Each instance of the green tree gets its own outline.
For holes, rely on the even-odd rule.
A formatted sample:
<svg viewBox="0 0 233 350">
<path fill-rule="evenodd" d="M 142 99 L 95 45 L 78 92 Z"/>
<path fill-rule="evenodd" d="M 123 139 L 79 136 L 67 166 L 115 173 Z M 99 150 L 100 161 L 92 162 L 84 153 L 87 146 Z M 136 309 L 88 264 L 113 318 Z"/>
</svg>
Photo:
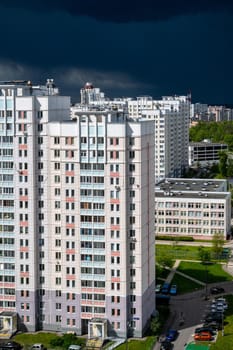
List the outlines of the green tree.
<svg viewBox="0 0 233 350">
<path fill-rule="evenodd" d="M 228 157 L 227 173 L 227 177 L 233 177 L 233 159 Z"/>
<path fill-rule="evenodd" d="M 216 258 L 220 258 L 223 249 L 224 243 L 224 235 L 221 233 L 215 233 L 212 238 L 212 250 Z"/>
<path fill-rule="evenodd" d="M 158 258 L 157 256 L 156 262 L 161 266 L 163 267 L 161 268 L 170 267 L 170 269 L 173 265 L 173 259 L 172 255 L 169 252 L 165 252 L 167 253 L 160 254 Z"/>
<path fill-rule="evenodd" d="M 219 152 L 219 171 L 221 176 L 226 177 L 227 175 L 227 170 L 228 164 L 227 166 L 228 158 L 227 153 L 223 151 Z"/>
<path fill-rule="evenodd" d="M 161 323 L 159 319 L 159 317 L 152 317 L 150 325 L 150 329 L 152 333 L 152 334 L 157 335 L 159 332 L 161 327 Z"/>
<path fill-rule="evenodd" d="M 198 249 L 198 253 L 201 261 L 203 263 L 210 262 L 211 260 L 211 255 L 209 251 L 207 250 L 202 246 L 201 245 Z"/>
</svg>

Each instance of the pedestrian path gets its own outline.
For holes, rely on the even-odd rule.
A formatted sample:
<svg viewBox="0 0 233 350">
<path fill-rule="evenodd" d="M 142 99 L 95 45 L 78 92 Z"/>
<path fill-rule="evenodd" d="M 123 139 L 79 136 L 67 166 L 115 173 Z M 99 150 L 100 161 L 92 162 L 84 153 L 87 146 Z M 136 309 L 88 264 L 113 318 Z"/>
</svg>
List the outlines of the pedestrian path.
<svg viewBox="0 0 233 350">
<path fill-rule="evenodd" d="M 186 274 L 179 271 L 177 271 L 177 269 L 181 261 L 177 259 L 174 264 L 172 268 L 165 268 L 170 270 L 170 272 L 166 279 L 167 284 L 168 283 L 172 283 L 171 282 L 175 274 L 178 274 L 188 279 L 193 281 L 194 282 L 203 286 L 205 286 L 205 283 Z"/>
</svg>

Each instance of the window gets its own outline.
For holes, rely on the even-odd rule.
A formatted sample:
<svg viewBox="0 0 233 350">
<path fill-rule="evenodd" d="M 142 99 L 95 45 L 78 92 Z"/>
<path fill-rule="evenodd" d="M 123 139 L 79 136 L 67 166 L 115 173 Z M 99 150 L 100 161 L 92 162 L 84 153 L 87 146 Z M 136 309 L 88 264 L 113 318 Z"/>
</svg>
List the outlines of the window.
<svg viewBox="0 0 233 350">
<path fill-rule="evenodd" d="M 38 111 L 37 114 L 37 118 L 40 119 L 43 117 L 43 111 Z"/>
<path fill-rule="evenodd" d="M 136 223 L 134 222 L 136 221 L 135 218 L 136 217 L 130 216 L 129 220 L 131 225 Z"/>
<path fill-rule="evenodd" d="M 136 282 L 130 282 L 130 289 L 136 289 Z"/>
<path fill-rule="evenodd" d="M 134 177 L 130 177 L 129 179 L 129 183 L 130 185 L 134 185 L 135 181 L 135 178 Z"/>
<path fill-rule="evenodd" d="M 136 313 L 136 308 L 131 308 L 130 313 L 132 314 L 130 315 L 135 315 Z"/>
<path fill-rule="evenodd" d="M 38 124 L 38 132 L 39 132 L 43 131 L 43 124 Z"/>
<path fill-rule="evenodd" d="M 43 137 L 38 137 L 38 144 L 43 144 Z M 41 151 L 42 153 L 43 156 L 43 151 Z"/>
<path fill-rule="evenodd" d="M 135 146 L 135 139 L 132 137 L 130 137 L 129 140 L 129 145 L 133 146 L 134 144 Z"/>
<path fill-rule="evenodd" d="M 130 295 L 130 302 L 136 302 L 136 295 Z"/>
<path fill-rule="evenodd" d="M 68 145 L 73 145 L 74 143 L 74 137 L 66 137 L 65 140 L 65 144 Z"/>
<path fill-rule="evenodd" d="M 135 151 L 129 151 L 129 158 L 131 159 L 135 158 Z"/>
<path fill-rule="evenodd" d="M 129 171 L 131 172 L 135 171 L 135 164 L 129 164 Z"/>
<path fill-rule="evenodd" d="M 60 157 L 60 150 L 54 150 L 54 157 Z"/>
</svg>

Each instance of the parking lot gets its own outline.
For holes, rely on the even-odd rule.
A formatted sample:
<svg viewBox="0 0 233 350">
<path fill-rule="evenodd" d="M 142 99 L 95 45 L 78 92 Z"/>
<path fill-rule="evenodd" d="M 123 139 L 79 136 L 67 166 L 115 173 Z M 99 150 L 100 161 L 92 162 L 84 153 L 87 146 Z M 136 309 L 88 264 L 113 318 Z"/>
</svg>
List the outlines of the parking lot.
<svg viewBox="0 0 233 350">
<path fill-rule="evenodd" d="M 206 301 L 206 292 L 204 288 L 203 290 L 183 295 L 172 296 L 170 300 L 170 316 L 168 320 L 166 325 L 166 329 L 176 329 L 179 331 L 179 335 L 174 342 L 174 350 L 183 350 L 186 344 L 193 341 L 193 335 L 196 328 L 203 325 L 205 315 L 209 312 L 209 310 L 211 303 L 211 299 L 215 298 L 215 295 L 208 295 L 208 299 Z M 225 294 L 232 294 L 233 288 L 233 282 L 224 282 L 218 285 L 223 286 L 225 290 Z M 154 350 L 159 350 L 160 346 L 158 342 L 155 346 Z M 207 291 L 209 292 L 209 287 Z"/>
</svg>

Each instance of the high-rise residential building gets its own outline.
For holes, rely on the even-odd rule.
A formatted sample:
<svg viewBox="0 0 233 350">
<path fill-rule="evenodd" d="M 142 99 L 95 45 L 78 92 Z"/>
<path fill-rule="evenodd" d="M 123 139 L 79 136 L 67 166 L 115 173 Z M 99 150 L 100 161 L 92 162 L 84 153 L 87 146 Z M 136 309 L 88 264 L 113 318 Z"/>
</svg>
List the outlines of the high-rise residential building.
<svg viewBox="0 0 233 350">
<path fill-rule="evenodd" d="M 159 100 L 154 100 L 149 96 L 138 97 L 137 99 L 128 101 L 128 110 L 129 114 L 132 118 L 137 119 L 140 117 L 156 121 L 155 122 L 155 178 L 157 183 L 167 177 L 181 177 L 182 175 L 188 167 L 188 156 L 189 134 L 190 104 L 190 95 L 185 96 L 166 96 Z"/>
<path fill-rule="evenodd" d="M 2 253 L 0 257 L 0 311 L 16 312 L 27 330 L 73 331 L 81 335 L 88 331 L 96 336 L 105 333 L 124 337 L 128 334 L 140 337 L 144 334 L 155 308 L 154 283 L 155 279 L 154 248 L 154 121 L 131 121 L 117 111 L 80 111 L 71 121 L 70 116 L 70 98 L 59 95 L 53 81 L 49 79 L 46 86 L 33 86 L 30 82 L 18 81 L 0 83 L 0 188 L 0 218 L 1 222 L 0 239 Z"/>
<path fill-rule="evenodd" d="M 99 88 L 95 88 L 92 83 L 88 82 L 87 82 L 83 88 L 82 87 L 80 91 L 81 99 L 81 105 L 86 105 L 103 103 L 104 100 L 105 102 L 105 96 L 103 92 L 101 92 Z"/>
<path fill-rule="evenodd" d="M 143 119 L 155 120 L 155 179 L 156 183 L 168 177 L 181 177 L 184 173 L 188 166 L 189 126 L 190 122 L 191 100 L 190 93 L 186 96 L 165 96 L 159 100 L 155 100 L 149 96 L 136 97 L 136 99 L 130 98 L 121 98 L 110 100 L 103 97 L 102 99 L 94 98 L 94 88 L 91 83 L 86 83 L 87 89 L 81 89 L 81 104 L 76 104 L 72 109 L 72 115 L 75 116 L 76 112 L 80 111 L 105 108 L 124 111 L 131 118 L 136 120 Z M 91 94 L 91 98 L 82 98 L 87 95 Z"/>
</svg>

